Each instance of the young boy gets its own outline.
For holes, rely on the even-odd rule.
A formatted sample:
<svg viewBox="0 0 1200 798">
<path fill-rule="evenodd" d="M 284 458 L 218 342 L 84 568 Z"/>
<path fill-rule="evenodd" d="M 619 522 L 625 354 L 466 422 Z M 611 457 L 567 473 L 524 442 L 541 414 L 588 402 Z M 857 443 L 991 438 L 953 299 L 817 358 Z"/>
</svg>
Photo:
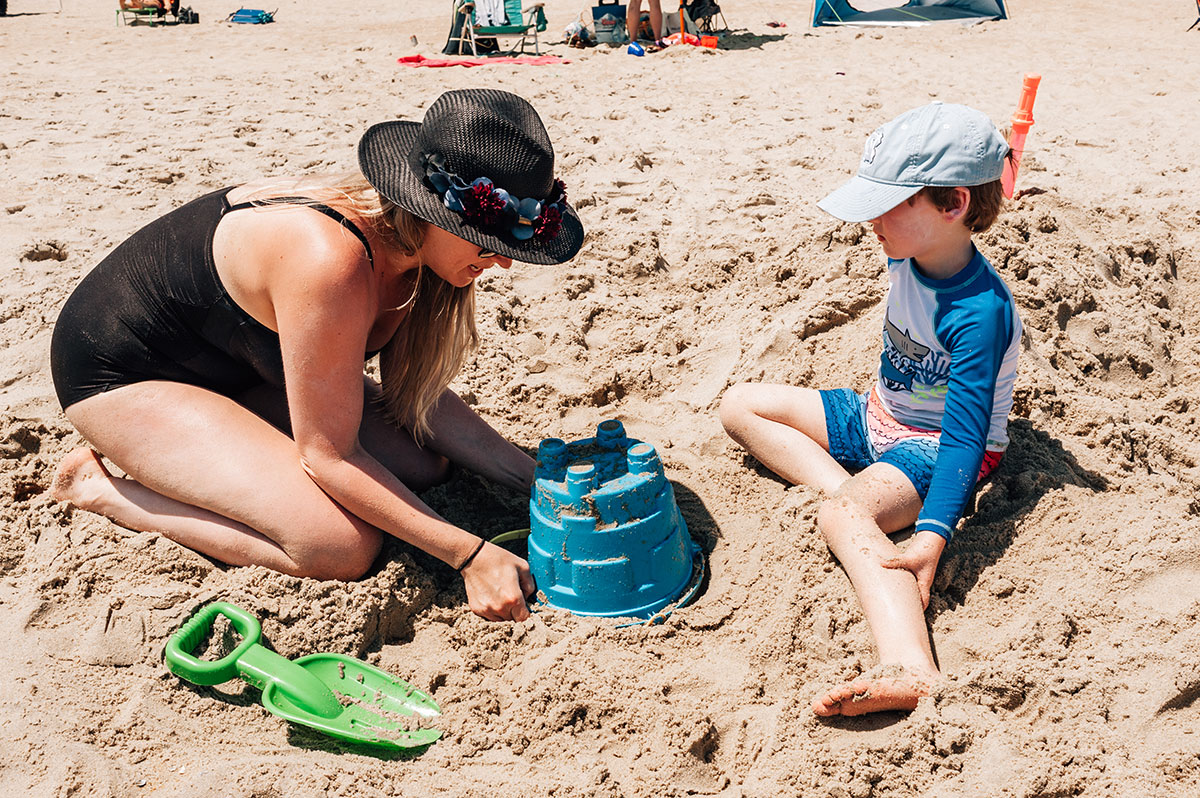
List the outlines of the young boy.
<svg viewBox="0 0 1200 798">
<path fill-rule="evenodd" d="M 848 389 L 827 390 L 749 383 L 732 386 L 723 398 L 719 414 L 728 433 L 762 463 L 791 483 L 815 486 L 827 494 L 818 514 L 818 526 L 855 588 L 878 649 L 881 666 L 857 681 L 835 687 L 812 703 L 819 716 L 914 708 L 940 676 L 932 654 L 923 613 L 940 557 L 977 482 L 997 467 L 1008 440 L 1006 431 L 1022 328 L 1009 290 L 971 240 L 993 223 L 1002 203 L 1001 172 L 1010 148 L 986 115 L 964 106 L 935 103 L 908 112 L 879 128 L 869 137 L 857 175 L 817 205 L 844 222 L 869 222 L 888 259 L 889 287 L 881 358 L 874 387 L 861 397 Z M 886 536 L 916 523 L 914 535 L 902 552 Z"/>
</svg>

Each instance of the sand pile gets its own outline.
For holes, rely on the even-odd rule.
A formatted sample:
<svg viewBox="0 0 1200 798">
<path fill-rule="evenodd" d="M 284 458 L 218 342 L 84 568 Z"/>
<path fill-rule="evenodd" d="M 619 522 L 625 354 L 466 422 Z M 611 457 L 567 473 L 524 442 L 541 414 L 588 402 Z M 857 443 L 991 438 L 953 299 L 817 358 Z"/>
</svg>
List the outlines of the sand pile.
<svg viewBox="0 0 1200 798">
<path fill-rule="evenodd" d="M 12 0 L 0 27 L 0 48 L 11 57 L 0 136 L 5 189 L 0 216 L 0 514 L 0 670 L 0 795 L 111 796 L 525 795 L 532 796 L 1193 796 L 1200 790 L 1200 468 L 1200 329 L 1200 170 L 1195 165 L 1200 83 L 1187 3 L 1147 2 L 1100 10 L 1091 3 L 1019 4 L 1008 22 L 917 30 L 808 30 L 806 5 L 747 1 L 724 9 L 736 31 L 722 52 L 677 47 L 639 60 L 615 50 L 549 47 L 571 64 L 416 70 L 396 65 L 397 56 L 440 51 L 450 16 L 440 0 L 358 9 L 290 0 L 268 27 L 217 24 L 234 7 L 196 0 L 202 24 L 149 30 L 114 27 L 111 7 L 68 2 L 62 14 L 30 0 Z M 416 117 L 445 88 L 495 85 L 527 96 L 544 115 L 588 237 L 580 257 L 559 268 L 521 266 L 480 280 L 481 349 L 455 387 L 518 445 L 533 448 L 542 437 L 584 438 L 606 417 L 658 447 L 692 533 L 708 553 L 711 575 L 697 603 L 660 626 L 626 628 L 546 610 L 524 624 L 491 625 L 470 614 L 456 575 L 424 554 L 390 542 L 373 574 L 353 585 L 295 579 L 256 568 L 226 569 L 152 534 L 130 532 L 53 502 L 46 491 L 57 460 L 80 442 L 54 402 L 46 358 L 55 314 L 75 283 L 113 246 L 151 218 L 206 191 L 257 176 L 352 168 L 358 135 L 381 118 Z M 850 174 L 864 138 L 876 125 L 932 98 L 973 104 L 1002 124 L 1012 111 L 1023 71 L 1044 74 L 1018 199 L 978 244 L 1013 288 L 1027 330 L 1007 456 L 944 557 L 927 618 L 947 682 L 915 711 L 820 723 L 807 710 L 815 694 L 874 665 L 869 634 L 848 582 L 815 532 L 816 492 L 780 484 L 724 437 L 714 411 L 726 386 L 745 378 L 864 389 L 877 362 L 885 276 L 878 246 L 856 226 L 836 224 L 812 203 Z M 287 657 L 328 650 L 365 658 L 431 692 L 443 708 L 446 738 L 417 759 L 365 757 L 265 714 L 253 689 L 186 687 L 160 664 L 164 640 L 196 607 L 221 597 L 260 615 L 268 643 Z M 454 522 L 488 535 L 527 525 L 525 499 L 462 474 L 424 497 Z M 550 0 L 550 39 L 586 7 Z"/>
</svg>

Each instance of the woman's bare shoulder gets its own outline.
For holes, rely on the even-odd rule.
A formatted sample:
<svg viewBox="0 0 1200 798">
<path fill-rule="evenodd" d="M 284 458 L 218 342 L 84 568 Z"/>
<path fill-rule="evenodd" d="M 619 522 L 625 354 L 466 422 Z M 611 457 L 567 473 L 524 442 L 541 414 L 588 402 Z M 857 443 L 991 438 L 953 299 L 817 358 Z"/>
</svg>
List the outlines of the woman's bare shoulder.
<svg viewBox="0 0 1200 798">
<path fill-rule="evenodd" d="M 361 241 L 337 221 L 303 204 L 271 204 L 258 208 L 248 208 L 229 215 L 221 223 L 214 237 L 213 252 L 218 274 L 236 303 L 272 328 L 276 309 L 280 303 L 342 302 L 352 306 L 369 305 L 377 288 L 370 259 Z M 258 197 L 256 189 L 249 184 L 230 191 L 229 199 L 232 206 L 249 201 L 245 197 Z"/>
</svg>

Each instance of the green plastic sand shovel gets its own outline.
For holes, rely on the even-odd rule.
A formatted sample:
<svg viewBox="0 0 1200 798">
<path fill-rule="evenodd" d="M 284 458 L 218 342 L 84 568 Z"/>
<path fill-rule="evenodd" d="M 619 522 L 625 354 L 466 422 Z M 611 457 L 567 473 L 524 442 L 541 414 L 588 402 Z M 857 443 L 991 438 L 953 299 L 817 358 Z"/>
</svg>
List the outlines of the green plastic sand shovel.
<svg viewBox="0 0 1200 798">
<path fill-rule="evenodd" d="M 168 668 L 179 677 L 196 684 L 209 686 L 240 678 L 262 691 L 261 701 L 268 711 L 289 721 L 312 728 L 343 740 L 391 749 L 411 749 L 430 745 L 442 735 L 439 730 L 419 727 L 418 719 L 441 715 L 439 707 L 428 695 L 364 662 L 334 653 L 320 653 L 289 660 L 259 644 L 262 629 L 258 619 L 243 609 L 224 602 L 216 602 L 201 609 L 169 638 L 164 654 Z M 191 652 L 207 637 L 218 614 L 228 619 L 243 639 L 233 651 L 221 659 L 211 662 L 198 659 Z"/>
</svg>

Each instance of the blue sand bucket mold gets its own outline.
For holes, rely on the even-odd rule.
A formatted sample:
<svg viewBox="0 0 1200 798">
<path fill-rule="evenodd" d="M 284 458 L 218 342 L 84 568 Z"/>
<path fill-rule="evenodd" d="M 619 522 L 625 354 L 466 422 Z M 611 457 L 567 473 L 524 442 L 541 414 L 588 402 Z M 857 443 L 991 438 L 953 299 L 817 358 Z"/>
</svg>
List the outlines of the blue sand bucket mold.
<svg viewBox="0 0 1200 798">
<path fill-rule="evenodd" d="M 539 444 L 535 480 L 530 503 L 531 527 L 528 543 L 528 562 L 547 604 L 582 615 L 649 618 L 679 598 L 692 579 L 694 558 L 701 552 L 691 539 L 654 446 L 628 437 L 620 421 L 609 420 L 599 423 L 595 437 L 568 443 L 556 438 L 545 439 Z"/>
</svg>

